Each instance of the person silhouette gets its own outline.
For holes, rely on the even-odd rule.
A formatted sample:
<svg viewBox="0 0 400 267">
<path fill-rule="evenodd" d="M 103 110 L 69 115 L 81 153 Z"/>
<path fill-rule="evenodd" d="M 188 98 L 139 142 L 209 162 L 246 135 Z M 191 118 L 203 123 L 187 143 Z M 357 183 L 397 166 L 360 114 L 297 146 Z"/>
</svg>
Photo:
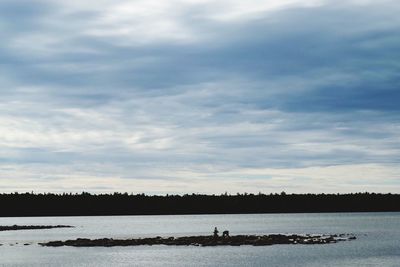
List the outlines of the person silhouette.
<svg viewBox="0 0 400 267">
<path fill-rule="evenodd" d="M 225 238 L 229 238 L 230 236 L 229 237 L 229 232 L 230 231 L 227 230 L 223 231 L 223 233 L 222 237 Z"/>
<path fill-rule="evenodd" d="M 214 238 L 218 238 L 218 234 L 219 232 L 217 228 L 216 226 L 213 233 L 214 235 L 213 234 Z"/>
</svg>

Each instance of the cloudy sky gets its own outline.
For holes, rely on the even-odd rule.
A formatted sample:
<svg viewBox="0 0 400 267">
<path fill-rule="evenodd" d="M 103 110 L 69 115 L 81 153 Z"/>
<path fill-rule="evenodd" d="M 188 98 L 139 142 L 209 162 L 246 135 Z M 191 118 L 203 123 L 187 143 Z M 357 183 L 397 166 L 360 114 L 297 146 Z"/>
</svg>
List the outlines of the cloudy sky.
<svg viewBox="0 0 400 267">
<path fill-rule="evenodd" d="M 0 191 L 71 192 L 105 192 L 122 191 L 155 194 L 175 193 L 272 192 L 355 192 L 359 191 L 400 192 L 400 2 L 396 0 L 342 0 L 338 1 L 316 0 L 165 0 L 68 0 L 0 0 Z"/>
</svg>

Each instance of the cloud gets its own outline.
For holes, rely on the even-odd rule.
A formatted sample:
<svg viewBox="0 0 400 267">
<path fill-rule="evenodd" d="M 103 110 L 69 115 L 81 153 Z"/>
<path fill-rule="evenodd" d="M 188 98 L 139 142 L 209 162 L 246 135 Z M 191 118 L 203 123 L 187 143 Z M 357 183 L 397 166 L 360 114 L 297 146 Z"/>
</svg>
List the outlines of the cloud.
<svg viewBox="0 0 400 267">
<path fill-rule="evenodd" d="M 3 1 L 0 5 L 0 36 L 4 41 L 0 46 L 0 98 L 0 184 L 5 190 L 72 191 L 89 190 L 108 191 L 181 192 L 269 191 L 288 190 L 318 192 L 358 190 L 398 191 L 398 159 L 400 155 L 399 92 L 399 30 L 400 20 L 397 16 L 400 6 L 396 1 L 347 1 L 333 4 L 327 1 L 228 1 L 219 2 L 207 1 L 71 1 L 62 3 L 49 0 L 21 4 L 14 1 Z"/>
</svg>

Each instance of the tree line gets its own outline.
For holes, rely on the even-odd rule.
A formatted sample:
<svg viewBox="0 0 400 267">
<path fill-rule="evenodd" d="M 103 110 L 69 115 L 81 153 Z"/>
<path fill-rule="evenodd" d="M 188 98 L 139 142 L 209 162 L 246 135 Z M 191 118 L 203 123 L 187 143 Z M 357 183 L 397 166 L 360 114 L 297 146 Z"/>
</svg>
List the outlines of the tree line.
<svg viewBox="0 0 400 267">
<path fill-rule="evenodd" d="M 194 194 L 176 195 L 154 195 L 119 193 L 107 194 L 94 194 L 83 192 L 78 194 L 66 193 L 61 194 L 47 193 L 6 193 L 0 194 L 0 216 L 4 217 L 9 216 L 79 216 L 102 215 L 153 215 L 176 214 L 219 214 L 274 213 L 326 212 L 369 212 L 400 211 L 400 194 L 361 193 L 343 194 L 287 194 L 283 192 L 279 194 L 241 194 L 231 195 L 227 194 L 217 195 Z"/>
</svg>

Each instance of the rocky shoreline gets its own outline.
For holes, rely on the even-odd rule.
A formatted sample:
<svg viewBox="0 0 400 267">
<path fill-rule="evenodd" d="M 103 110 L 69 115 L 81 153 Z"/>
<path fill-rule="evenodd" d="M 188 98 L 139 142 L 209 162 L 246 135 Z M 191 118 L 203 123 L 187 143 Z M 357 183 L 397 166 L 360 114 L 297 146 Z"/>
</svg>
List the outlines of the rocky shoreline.
<svg viewBox="0 0 400 267">
<path fill-rule="evenodd" d="M 268 235 L 238 235 L 226 237 L 202 236 L 172 237 L 163 238 L 159 236 L 152 238 L 124 239 L 114 239 L 110 238 L 94 239 L 79 238 L 74 240 L 58 241 L 52 241 L 44 243 L 40 243 L 41 246 L 52 247 L 68 246 L 79 247 L 102 247 L 125 246 L 154 245 L 183 246 L 239 246 L 243 245 L 262 246 L 266 246 L 278 244 L 330 244 L 342 241 L 347 241 L 356 239 L 355 235 L 344 234 L 336 235 L 301 235 L 293 234 L 289 235 L 277 234 L 272 234 Z"/>
<path fill-rule="evenodd" d="M 63 225 L 13 225 L 11 226 L 0 226 L 0 231 L 5 231 L 24 230 L 31 230 L 44 229 L 63 228 L 71 228 L 75 226 Z"/>
</svg>

